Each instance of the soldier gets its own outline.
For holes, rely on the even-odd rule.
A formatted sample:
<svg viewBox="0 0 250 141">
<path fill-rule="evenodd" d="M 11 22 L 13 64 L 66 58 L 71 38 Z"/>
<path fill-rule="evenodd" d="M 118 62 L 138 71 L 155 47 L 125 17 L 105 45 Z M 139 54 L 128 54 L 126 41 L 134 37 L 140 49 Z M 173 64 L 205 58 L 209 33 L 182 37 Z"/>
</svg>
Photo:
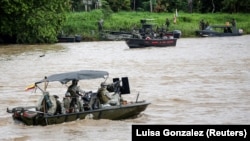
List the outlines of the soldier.
<svg viewBox="0 0 250 141">
<path fill-rule="evenodd" d="M 108 102 L 111 98 L 111 97 L 108 90 L 107 89 L 107 84 L 104 82 L 101 83 L 101 88 L 99 88 L 97 94 L 98 92 L 98 96 L 100 100 L 101 105 L 102 104 L 107 104 Z"/>
<path fill-rule="evenodd" d="M 205 24 L 205 28 L 207 28 L 209 26 L 209 22 L 207 21 Z"/>
<path fill-rule="evenodd" d="M 232 31 L 233 33 L 237 33 L 236 24 L 236 20 L 233 18 L 231 22 L 232 26 Z"/>
<path fill-rule="evenodd" d="M 55 114 L 62 114 L 62 105 L 60 101 L 59 102 L 59 97 L 56 95 L 54 95 L 54 97 L 56 100 L 56 105 L 57 105 Z"/>
<path fill-rule="evenodd" d="M 170 24 L 170 22 L 168 18 L 166 20 L 165 26 L 166 24 L 167 30 L 169 28 Z"/>
<path fill-rule="evenodd" d="M 85 92 L 83 90 L 82 91 L 78 85 L 77 87 L 78 83 L 78 80 L 72 80 L 72 84 L 68 87 L 68 89 L 66 93 L 67 96 L 69 92 L 71 98 L 70 107 L 71 108 L 75 108 L 75 106 L 77 106 L 77 110 L 78 110 L 82 111 L 83 109 L 83 104 L 80 100 L 79 102 L 79 98 L 81 95 L 82 97 Z"/>
<path fill-rule="evenodd" d="M 118 105 L 120 101 L 120 97 L 119 93 L 116 93 L 116 92 L 112 94 L 110 94 L 110 93 L 107 89 L 108 84 L 107 84 L 104 82 L 101 83 L 101 88 L 99 88 L 97 94 L 98 92 L 98 98 L 99 96 L 100 103 L 106 106 L 114 105 Z"/>
<path fill-rule="evenodd" d="M 233 27 L 236 27 L 236 20 L 234 19 L 232 19 L 231 23 Z"/>
<path fill-rule="evenodd" d="M 205 23 L 203 19 L 200 21 L 200 29 L 203 30 L 205 29 Z"/>
</svg>

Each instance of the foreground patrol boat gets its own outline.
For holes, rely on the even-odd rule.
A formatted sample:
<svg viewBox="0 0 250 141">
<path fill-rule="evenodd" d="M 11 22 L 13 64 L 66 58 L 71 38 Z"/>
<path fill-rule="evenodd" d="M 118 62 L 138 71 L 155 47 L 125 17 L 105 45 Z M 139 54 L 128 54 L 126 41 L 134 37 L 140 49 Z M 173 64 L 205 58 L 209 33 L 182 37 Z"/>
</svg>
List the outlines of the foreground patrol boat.
<svg viewBox="0 0 250 141">
<path fill-rule="evenodd" d="M 49 83 L 55 82 L 59 82 L 64 85 L 73 80 L 90 80 L 102 78 L 105 83 L 108 78 L 109 73 L 105 71 L 93 70 L 79 70 L 81 71 L 68 72 L 64 73 L 54 74 L 50 76 L 46 76 L 41 80 L 34 83 L 34 88 L 41 90 L 42 94 L 41 98 L 38 100 L 38 104 L 34 106 L 24 106 L 16 107 L 11 109 L 7 107 L 7 112 L 12 114 L 13 120 L 22 122 L 26 125 L 40 125 L 42 126 L 56 124 L 61 124 L 61 123 L 74 121 L 80 119 L 96 119 L 94 120 L 103 119 L 118 120 L 130 118 L 135 118 L 142 112 L 147 108 L 150 103 L 143 100 L 139 101 L 139 93 L 135 100 L 130 102 L 122 98 L 122 94 L 130 94 L 130 91 L 128 77 L 117 78 L 113 78 L 112 82 L 108 84 L 107 89 L 111 94 L 118 94 L 120 98 L 118 104 L 113 105 L 101 104 L 98 95 L 98 93 L 94 91 L 90 91 L 80 98 L 83 104 L 84 110 L 80 111 L 73 109 L 62 110 L 66 108 L 64 104 L 67 97 L 64 97 L 62 102 L 58 101 L 58 95 L 51 95 L 47 90 Z M 40 86 L 44 83 L 44 87 Z"/>
</svg>

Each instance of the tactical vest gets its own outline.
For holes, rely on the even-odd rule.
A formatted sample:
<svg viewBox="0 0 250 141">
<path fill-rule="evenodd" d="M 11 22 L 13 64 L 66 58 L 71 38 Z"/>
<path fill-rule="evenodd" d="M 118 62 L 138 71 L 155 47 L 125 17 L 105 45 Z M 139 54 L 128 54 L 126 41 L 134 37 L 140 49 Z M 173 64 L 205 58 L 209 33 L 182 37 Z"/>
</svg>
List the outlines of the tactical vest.
<svg viewBox="0 0 250 141">
<path fill-rule="evenodd" d="M 98 97 L 100 101 L 101 104 L 103 104 L 107 103 L 110 99 L 107 95 L 108 91 L 106 89 L 102 88 L 98 89 Z"/>
</svg>

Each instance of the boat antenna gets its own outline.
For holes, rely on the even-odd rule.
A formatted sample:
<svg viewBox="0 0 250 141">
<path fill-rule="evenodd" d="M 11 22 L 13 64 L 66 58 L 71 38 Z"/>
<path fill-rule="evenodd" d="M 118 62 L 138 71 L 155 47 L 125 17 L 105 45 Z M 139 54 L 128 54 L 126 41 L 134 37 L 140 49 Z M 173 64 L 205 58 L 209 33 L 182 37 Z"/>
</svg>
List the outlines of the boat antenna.
<svg viewBox="0 0 250 141">
<path fill-rule="evenodd" d="M 136 100 L 136 104 L 138 101 L 138 100 L 140 93 L 138 92 Z"/>
<path fill-rule="evenodd" d="M 44 79 L 44 91 L 46 91 L 48 85 L 47 76 L 45 76 Z"/>
</svg>

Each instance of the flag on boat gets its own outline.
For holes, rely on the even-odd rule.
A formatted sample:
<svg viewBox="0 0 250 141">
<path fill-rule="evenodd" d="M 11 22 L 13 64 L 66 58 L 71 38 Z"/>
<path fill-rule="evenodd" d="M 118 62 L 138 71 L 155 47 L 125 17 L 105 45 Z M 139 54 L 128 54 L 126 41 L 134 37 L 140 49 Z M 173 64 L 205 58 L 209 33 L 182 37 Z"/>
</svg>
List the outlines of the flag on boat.
<svg viewBox="0 0 250 141">
<path fill-rule="evenodd" d="M 173 23 L 176 24 L 177 23 L 177 19 L 178 15 L 177 8 L 176 10 L 173 17 Z"/>
<path fill-rule="evenodd" d="M 35 84 L 32 84 L 28 86 L 25 88 L 25 91 L 31 90 L 35 88 Z"/>
</svg>

